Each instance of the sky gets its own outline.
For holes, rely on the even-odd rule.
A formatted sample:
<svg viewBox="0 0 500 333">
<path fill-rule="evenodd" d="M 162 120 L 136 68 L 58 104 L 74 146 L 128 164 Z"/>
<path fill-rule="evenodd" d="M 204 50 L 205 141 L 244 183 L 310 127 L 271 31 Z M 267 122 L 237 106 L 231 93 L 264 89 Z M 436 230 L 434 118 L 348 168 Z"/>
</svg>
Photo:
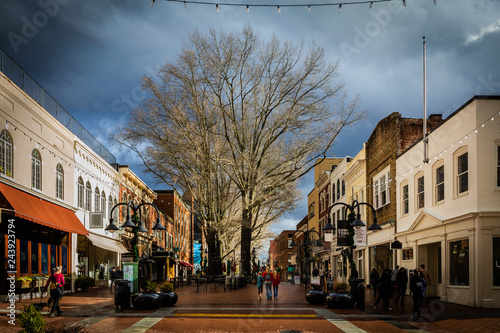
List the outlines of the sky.
<svg viewBox="0 0 500 333">
<path fill-rule="evenodd" d="M 402 0 L 375 1 L 370 9 L 369 1 L 287 0 L 249 0 L 245 2 L 234 0 L 220 0 L 218 14 L 214 3 L 209 5 L 156 0 L 153 6 L 151 0 L 1 0 L 0 5 L 0 46 L 98 140 L 114 154 L 119 164 L 127 164 L 153 189 L 163 189 L 164 185 L 155 184 L 151 178 L 143 173 L 137 158 L 109 142 L 109 135 L 116 131 L 117 126 L 126 122 L 130 113 L 145 97 L 140 80 L 145 75 L 154 76 L 158 68 L 176 57 L 192 32 L 197 29 L 204 32 L 211 28 L 221 31 L 239 32 L 247 23 L 256 30 L 265 42 L 275 35 L 283 40 L 307 44 L 313 41 L 323 47 L 329 61 L 340 61 L 339 75 L 351 99 L 357 94 L 361 97 L 360 111 L 367 110 L 368 118 L 343 132 L 331 150 L 332 157 L 356 156 L 378 122 L 393 112 L 400 112 L 403 117 L 423 117 L 423 35 L 426 40 L 427 86 L 427 113 L 448 116 L 475 95 L 500 95 L 500 1 L 494 0 L 434 0 L 405 0 L 405 7 Z M 286 229 L 295 229 L 296 224 L 307 214 L 307 196 L 315 184 L 310 172 L 301 182 L 302 198 L 296 210 L 288 213 L 271 227 L 271 231 L 278 233 Z M 249 11 L 243 6 L 233 6 L 223 4 L 249 4 Z M 286 8 L 286 4 L 302 5 Z M 263 7 L 254 6 L 260 4 L 272 5 Z"/>
</svg>

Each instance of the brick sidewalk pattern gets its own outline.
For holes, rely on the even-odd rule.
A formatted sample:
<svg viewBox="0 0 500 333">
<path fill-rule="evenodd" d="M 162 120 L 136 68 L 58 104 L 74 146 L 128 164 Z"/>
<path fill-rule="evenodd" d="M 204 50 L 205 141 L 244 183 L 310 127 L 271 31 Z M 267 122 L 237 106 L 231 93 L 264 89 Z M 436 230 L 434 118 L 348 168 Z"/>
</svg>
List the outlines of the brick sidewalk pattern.
<svg viewBox="0 0 500 333">
<path fill-rule="evenodd" d="M 174 307 L 152 310 L 139 310 L 131 309 L 116 313 L 114 303 L 114 295 L 105 288 L 93 288 L 88 292 L 81 292 L 65 295 L 60 306 L 64 315 L 50 319 L 46 311 L 42 312 L 49 325 L 56 325 L 78 323 L 86 323 L 88 332 L 240 332 L 412 332 L 476 332 L 487 333 L 500 331 L 500 309 L 486 309 L 472 308 L 431 299 L 423 305 L 422 319 L 415 321 L 410 320 L 412 305 L 411 297 L 406 298 L 404 307 L 397 306 L 391 301 L 392 310 L 373 309 L 373 290 L 367 289 L 365 293 L 365 307 L 363 311 L 356 309 L 342 310 L 329 308 L 324 305 L 316 306 L 308 304 L 305 299 L 306 288 L 282 282 L 279 289 L 279 299 L 275 301 L 258 300 L 257 287 L 253 285 L 234 291 L 224 291 L 219 287 L 216 292 L 213 285 L 208 285 L 208 292 L 202 287 L 197 293 L 196 288 L 186 286 L 175 291 L 180 298 Z M 8 324 L 7 309 L 8 303 L 0 303 L 0 332 L 19 332 L 21 328 L 18 322 L 15 326 Z M 27 299 L 15 304 L 19 311 L 24 305 L 40 301 Z"/>
</svg>

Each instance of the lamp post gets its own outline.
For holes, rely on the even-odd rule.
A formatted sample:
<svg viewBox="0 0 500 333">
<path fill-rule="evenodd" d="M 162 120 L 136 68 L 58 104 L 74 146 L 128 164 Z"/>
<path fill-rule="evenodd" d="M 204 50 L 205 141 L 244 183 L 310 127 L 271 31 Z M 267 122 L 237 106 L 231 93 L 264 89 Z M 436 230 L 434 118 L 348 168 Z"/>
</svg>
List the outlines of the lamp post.
<svg viewBox="0 0 500 333">
<path fill-rule="evenodd" d="M 120 227 L 129 227 L 133 228 L 134 236 L 132 242 L 134 254 L 134 262 L 137 262 L 139 257 L 137 247 L 138 233 L 145 233 L 149 231 L 143 227 L 143 223 L 139 218 L 141 214 L 139 209 L 143 206 L 152 206 L 156 211 L 157 214 L 156 225 L 151 229 L 160 231 L 165 230 L 165 227 L 161 224 L 159 210 L 154 204 L 150 203 L 142 203 L 136 206 L 135 206 L 131 200 L 127 203 L 124 202 L 114 205 L 110 212 L 109 225 L 104 229 L 112 233 L 121 229 L 114 224 L 113 213 L 116 207 L 123 205 L 127 206 L 126 222 Z M 131 219 L 130 210 L 132 210 L 133 214 Z M 139 217 L 136 215 L 139 210 Z M 135 223 L 132 221 L 134 219 Z"/>
<path fill-rule="evenodd" d="M 326 232 L 335 232 L 335 227 L 331 222 L 331 209 L 337 205 L 342 205 L 347 208 L 344 213 L 343 220 L 337 221 L 345 226 L 347 225 L 347 230 L 342 238 L 342 243 L 336 245 L 347 246 L 347 249 L 342 250 L 342 256 L 347 257 L 351 268 L 349 280 L 354 300 L 356 303 L 358 308 L 364 309 L 364 279 L 358 279 L 358 271 L 353 258 L 353 251 L 355 247 L 354 240 L 354 228 L 359 229 L 367 225 L 361 220 L 361 218 L 359 210 L 361 205 L 367 205 L 373 210 L 373 222 L 367 229 L 375 232 L 381 229 L 380 225 L 377 224 L 376 212 L 373 206 L 368 203 L 356 201 L 355 199 L 351 205 L 341 202 L 335 203 L 329 207 L 327 223 L 323 229 Z M 347 211 L 351 212 L 347 216 L 347 221 L 346 218 L 346 213 Z M 340 234 L 337 238 L 337 242 L 340 240 Z"/>
<path fill-rule="evenodd" d="M 309 276 L 309 270 L 308 270 L 310 255 L 309 251 L 310 251 L 309 247 L 313 245 L 319 246 L 323 246 L 323 245 L 320 239 L 320 234 L 315 230 L 310 229 L 312 230 L 305 230 L 307 231 L 300 230 L 296 230 L 292 236 L 292 241 L 289 246 L 294 247 L 298 245 L 295 243 L 293 238 L 297 232 L 300 232 L 304 234 L 304 238 L 305 242 L 301 246 L 304 247 L 304 252 L 305 264 L 303 269 L 304 269 L 305 280 L 304 283 L 306 289 L 308 285 L 310 277 Z M 314 232 L 318 235 L 318 240 L 317 240 L 313 243 L 310 238 L 310 234 Z M 298 248 L 297 252 L 299 253 L 300 251 Z"/>
</svg>

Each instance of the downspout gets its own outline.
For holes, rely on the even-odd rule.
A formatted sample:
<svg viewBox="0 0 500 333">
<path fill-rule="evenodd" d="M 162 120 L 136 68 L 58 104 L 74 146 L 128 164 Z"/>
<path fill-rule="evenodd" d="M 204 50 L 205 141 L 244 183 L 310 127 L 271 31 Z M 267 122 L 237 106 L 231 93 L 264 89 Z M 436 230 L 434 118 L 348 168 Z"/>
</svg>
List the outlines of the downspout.
<svg viewBox="0 0 500 333">
<path fill-rule="evenodd" d="M 427 126 L 427 118 L 426 95 L 426 48 L 425 35 L 423 38 L 423 112 L 424 110 L 423 119 L 423 143 L 424 145 L 423 150 L 424 152 L 423 163 L 426 164 L 429 162 L 427 155 L 428 149 Z"/>
</svg>

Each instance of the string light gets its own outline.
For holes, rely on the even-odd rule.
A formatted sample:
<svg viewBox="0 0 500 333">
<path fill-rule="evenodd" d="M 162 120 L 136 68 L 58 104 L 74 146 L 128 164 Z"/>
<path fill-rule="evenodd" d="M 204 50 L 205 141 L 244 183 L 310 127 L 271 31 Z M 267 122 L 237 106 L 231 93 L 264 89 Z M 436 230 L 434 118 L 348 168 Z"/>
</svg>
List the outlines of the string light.
<svg viewBox="0 0 500 333">
<path fill-rule="evenodd" d="M 216 11 L 218 15 L 220 13 L 219 8 L 219 4 L 216 4 Z"/>
<path fill-rule="evenodd" d="M 338 14 L 340 14 L 341 10 L 342 4 L 339 4 L 338 9 Z"/>
<path fill-rule="evenodd" d="M 288 3 L 276 5 L 277 4 L 252 4 L 253 7 L 270 7 L 277 6 L 278 12 L 279 14 L 281 7 L 307 7 L 309 13 L 312 6 L 318 6 L 322 7 L 329 6 L 337 6 L 339 14 L 342 6 L 350 5 L 354 5 L 369 4 L 369 9 L 371 9 L 374 3 L 389 2 L 398 1 L 400 0 L 374 0 L 370 1 L 353 1 L 343 2 L 329 3 L 307 4 L 288 4 Z M 187 4 L 202 5 L 216 5 L 219 3 L 207 1 L 183 0 L 164 0 L 170 2 L 176 2 L 183 3 L 185 8 L 187 8 Z M 223 6 L 245 6 L 248 14 L 250 5 L 242 3 L 224 3 Z M 406 0 L 403 0 L 403 5 L 406 6 Z M 154 0 L 152 0 L 152 5 L 154 4 Z"/>
</svg>

